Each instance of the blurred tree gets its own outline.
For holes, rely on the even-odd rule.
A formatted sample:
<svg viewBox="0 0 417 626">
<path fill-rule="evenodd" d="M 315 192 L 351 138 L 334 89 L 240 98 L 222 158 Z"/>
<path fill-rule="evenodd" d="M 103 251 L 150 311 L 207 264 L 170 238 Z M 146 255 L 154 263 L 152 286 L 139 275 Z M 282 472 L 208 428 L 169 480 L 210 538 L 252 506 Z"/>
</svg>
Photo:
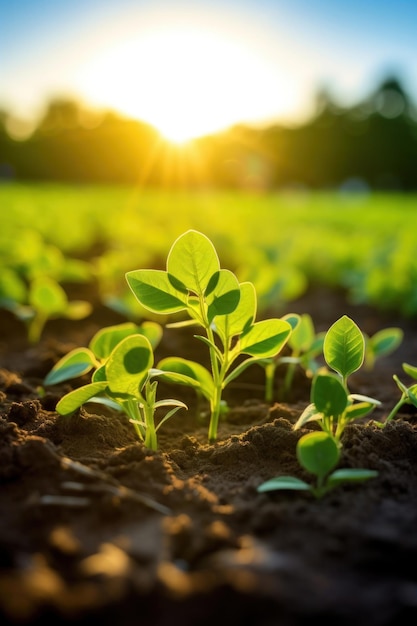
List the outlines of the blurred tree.
<svg viewBox="0 0 417 626">
<path fill-rule="evenodd" d="M 112 111 L 96 112 L 87 110 L 82 104 L 70 99 L 60 98 L 50 102 L 33 133 L 25 137 L 25 128 L 10 124 L 10 115 L 4 111 L 0 113 L 0 177 L 7 178 L 110 183 L 139 183 L 143 185 L 180 187 L 213 186 L 262 190 L 286 186 L 307 186 L 313 188 L 332 188 L 345 185 L 349 180 L 361 180 L 374 189 L 417 190 L 417 112 L 414 104 L 397 77 L 388 77 L 363 100 L 348 108 L 336 103 L 327 88 L 321 86 L 316 95 L 315 112 L 311 119 L 301 125 L 290 127 L 276 124 L 263 128 L 252 128 L 242 125 L 194 141 L 186 148 L 175 147 L 166 142 L 153 127 L 142 122 L 123 118 Z"/>
</svg>

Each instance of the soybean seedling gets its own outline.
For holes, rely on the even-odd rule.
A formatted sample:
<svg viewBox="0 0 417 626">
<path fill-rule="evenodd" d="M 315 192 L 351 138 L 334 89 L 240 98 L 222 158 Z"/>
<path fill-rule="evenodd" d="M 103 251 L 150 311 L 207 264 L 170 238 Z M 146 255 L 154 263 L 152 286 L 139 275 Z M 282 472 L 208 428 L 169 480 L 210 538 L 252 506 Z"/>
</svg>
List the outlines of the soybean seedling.
<svg viewBox="0 0 417 626">
<path fill-rule="evenodd" d="M 348 316 L 343 316 L 329 328 L 324 338 L 323 353 L 328 367 L 333 369 L 335 373 L 318 373 L 313 380 L 311 392 L 311 401 L 293 427 L 297 430 L 310 421 L 317 421 L 324 432 L 334 437 L 339 444 L 347 424 L 368 414 L 377 406 L 381 404 L 378 400 L 359 394 L 353 394 L 349 393 L 347 382 L 349 376 L 360 368 L 364 361 L 365 347 L 364 337 L 358 326 Z"/>
<path fill-rule="evenodd" d="M 161 425 L 181 408 L 188 408 L 183 402 L 174 399 L 156 400 L 158 377 L 164 373 L 157 369 L 153 369 L 154 357 L 153 350 L 150 342 L 146 336 L 138 334 L 132 334 L 122 339 L 113 349 L 104 364 L 94 371 L 91 382 L 68 393 L 58 402 L 56 409 L 58 413 L 65 416 L 70 415 L 87 402 L 100 402 L 104 400 L 105 403 L 126 413 L 134 427 L 139 438 L 150 450 L 158 450 L 157 432 Z M 159 423 L 155 423 L 155 413 L 158 408 L 172 407 Z"/>
<path fill-rule="evenodd" d="M 365 342 L 365 354 L 364 365 L 365 369 L 370 370 L 374 369 L 375 361 L 390 354 L 398 348 L 402 342 L 404 333 L 402 329 L 397 327 L 388 327 L 376 332 L 372 337 L 364 334 Z"/>
<path fill-rule="evenodd" d="M 205 335 L 194 335 L 208 347 L 211 371 L 207 370 L 201 364 L 175 357 L 158 365 L 162 369 L 168 368 L 183 375 L 183 384 L 189 384 L 195 388 L 210 402 L 209 442 L 214 442 L 217 438 L 218 424 L 223 405 L 222 394 L 224 388 L 250 365 L 262 359 L 274 356 L 282 349 L 291 333 L 291 325 L 283 319 L 271 319 L 255 322 L 257 304 L 255 288 L 251 282 L 239 283 L 237 278 L 231 271 L 220 268 L 219 258 L 212 242 L 203 234 L 194 230 L 189 230 L 175 240 L 167 257 L 166 271 L 148 269 L 131 271 L 126 274 L 127 282 L 141 305 L 154 313 L 171 314 L 185 311 L 190 319 L 175 323 L 170 326 L 196 325 L 204 329 Z M 243 355 L 247 355 L 246 359 L 236 365 L 236 360 Z"/>
<path fill-rule="evenodd" d="M 145 321 L 140 325 L 130 322 L 109 326 L 99 330 L 92 338 L 87 347 L 80 347 L 72 350 L 61 358 L 53 367 L 44 379 L 44 385 L 54 385 L 86 374 L 92 370 L 97 370 L 105 364 L 112 351 L 121 340 L 129 336 L 136 334 L 142 334 L 148 338 L 153 349 L 157 347 L 162 337 L 162 328 L 157 322 Z"/>
<path fill-rule="evenodd" d="M 292 386 L 296 367 L 301 367 L 309 378 L 316 374 L 320 368 L 320 364 L 316 358 L 322 354 L 324 338 L 324 333 L 318 333 L 316 334 L 313 321 L 310 315 L 305 313 L 300 315 L 296 314 L 289 314 L 283 317 L 291 324 L 293 330 L 288 340 L 287 345 L 291 352 L 289 356 L 283 356 L 279 355 L 273 358 L 266 359 L 260 363 L 265 368 L 265 401 L 272 402 L 274 395 L 274 383 L 276 368 L 284 363 L 287 367 L 280 395 L 281 400 L 286 398 Z"/>
<path fill-rule="evenodd" d="M 397 385 L 401 393 L 401 397 L 400 398 L 388 415 L 385 422 L 374 422 L 379 426 L 383 428 L 387 423 L 393 420 L 403 405 L 408 404 L 417 408 L 417 382 L 408 387 L 394 374 L 393 378 Z M 404 362 L 402 365 L 404 372 L 417 381 L 417 367 L 411 365 Z"/>
<path fill-rule="evenodd" d="M 69 301 L 67 296 L 64 290 L 58 282 L 49 277 L 40 277 L 33 280 L 30 284 L 28 296 L 29 304 L 25 305 L 16 304 L 12 310 L 17 317 L 26 323 L 28 334 L 28 340 L 31 344 L 35 344 L 39 342 L 46 323 L 49 319 L 64 318 L 75 320 L 83 319 L 90 314 L 92 309 L 91 304 L 86 301 L 79 300 Z"/>
<path fill-rule="evenodd" d="M 317 481 L 313 485 L 293 476 L 278 476 L 259 485 L 257 489 L 259 493 L 282 490 L 308 491 L 318 499 L 322 498 L 325 494 L 342 484 L 363 482 L 378 475 L 378 471 L 358 468 L 346 468 L 333 470 L 339 462 L 341 453 L 339 445 L 332 436 L 325 432 L 318 431 L 303 435 L 297 443 L 296 454 L 301 467 L 315 476 Z"/>
</svg>

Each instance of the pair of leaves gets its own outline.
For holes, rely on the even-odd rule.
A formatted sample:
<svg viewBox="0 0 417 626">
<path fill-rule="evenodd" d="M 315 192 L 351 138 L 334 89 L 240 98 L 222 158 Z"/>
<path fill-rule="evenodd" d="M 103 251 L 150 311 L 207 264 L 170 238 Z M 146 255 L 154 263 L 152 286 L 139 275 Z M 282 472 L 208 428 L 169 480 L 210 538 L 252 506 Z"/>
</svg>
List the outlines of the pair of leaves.
<svg viewBox="0 0 417 626">
<path fill-rule="evenodd" d="M 85 403 L 92 400 L 97 395 L 105 393 L 112 400 L 126 399 L 130 396 L 137 399 L 141 399 L 141 390 L 147 379 L 154 360 L 153 350 L 150 342 L 144 335 L 132 334 L 122 339 L 111 352 L 105 363 L 94 374 L 91 383 L 78 388 L 68 393 L 57 403 L 56 410 L 63 415 L 69 415 Z"/>
<path fill-rule="evenodd" d="M 348 394 L 344 386 L 339 378 L 332 374 L 318 374 L 313 381 L 311 395 L 312 402 L 308 405 L 294 425 L 294 429 L 300 429 L 307 423 L 313 421 L 319 421 L 328 418 L 337 421 L 343 420 L 344 423 L 363 417 L 370 413 L 376 406 L 381 405 L 379 401 L 364 395 L 358 394 Z"/>
<path fill-rule="evenodd" d="M 338 423 L 338 438 L 340 438 L 346 422 L 365 416 L 380 402 L 372 398 L 358 394 L 348 394 L 347 381 L 349 376 L 360 368 L 364 361 L 365 353 L 365 340 L 364 335 L 352 319 L 344 315 L 332 325 L 324 336 L 323 353 L 326 363 L 339 375 L 318 373 L 313 381 L 311 393 L 311 403 L 305 410 L 297 421 L 294 428 L 298 429 L 313 420 L 320 420 L 322 427 L 329 421 Z"/>
<path fill-rule="evenodd" d="M 258 486 L 257 491 L 261 493 L 279 490 L 286 490 L 309 491 L 317 498 L 321 498 L 327 492 L 344 483 L 353 483 L 362 482 L 378 475 L 377 471 L 359 468 L 343 468 L 332 471 L 340 461 L 340 447 L 332 436 L 324 432 L 313 432 L 305 435 L 298 440 L 296 452 L 298 460 L 301 466 L 316 477 L 317 481 L 315 485 L 306 482 L 296 477 L 290 476 L 279 476 L 265 482 Z"/>
<path fill-rule="evenodd" d="M 95 368 L 99 368 L 108 358 L 116 346 L 125 338 L 135 334 L 142 334 L 148 338 L 153 349 L 159 344 L 162 336 L 162 329 L 160 325 L 154 322 L 145 322 L 139 326 L 131 322 L 127 322 L 121 324 L 110 326 L 99 330 L 93 337 L 90 342 L 88 347 L 77 348 L 71 351 L 57 362 L 45 378 L 43 384 L 48 385 L 57 384 L 83 375 Z"/>
<path fill-rule="evenodd" d="M 126 274 L 126 279 L 130 288 L 142 306 L 155 313 L 165 314 L 179 312 L 186 309 L 193 318 L 198 314 L 196 305 L 203 297 L 207 305 L 207 319 L 210 324 L 216 316 L 231 313 L 239 303 L 240 297 L 239 283 L 233 273 L 228 270 L 221 269 L 217 253 L 212 243 L 205 235 L 194 230 L 189 230 L 179 237 L 172 246 L 167 258 L 167 271 L 148 269 L 131 271 Z"/>
</svg>

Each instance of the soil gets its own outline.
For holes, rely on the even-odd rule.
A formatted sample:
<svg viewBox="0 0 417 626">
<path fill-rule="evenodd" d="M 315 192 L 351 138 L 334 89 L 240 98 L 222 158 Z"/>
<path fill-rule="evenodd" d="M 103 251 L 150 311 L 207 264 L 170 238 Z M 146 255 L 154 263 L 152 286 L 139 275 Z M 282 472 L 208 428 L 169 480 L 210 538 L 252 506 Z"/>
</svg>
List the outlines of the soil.
<svg viewBox="0 0 417 626">
<path fill-rule="evenodd" d="M 44 377 L 55 362 L 73 347 L 85 345 L 99 328 L 125 320 L 97 304 L 92 315 L 82 322 L 49 321 L 39 345 L 29 347 L 21 323 L 4 310 L 0 314 L 0 480 L 1 484 L 0 587 L 0 623 L 36 626 L 49 618 L 56 624 L 81 624 L 165 626 L 212 625 L 219 622 L 242 626 L 305 625 L 316 619 L 327 625 L 384 626 L 417 624 L 417 411 L 410 405 L 403 406 L 396 419 L 380 430 L 372 420 L 383 420 L 400 397 L 393 373 L 409 384 L 401 362 L 417 363 L 417 330 L 415 321 L 348 303 L 341 292 L 313 289 L 288 307 L 288 311 L 311 313 L 317 330 L 325 330 L 343 314 L 349 314 L 368 335 L 388 326 L 403 327 L 404 341 L 392 355 L 379 359 L 372 371 L 359 370 L 351 379 L 351 391 L 369 395 L 383 402 L 370 418 L 350 425 L 344 433 L 341 467 L 363 467 L 379 471 L 377 477 L 362 484 L 340 486 L 319 500 L 304 492 L 257 493 L 257 486 L 266 479 L 286 473 L 310 480 L 295 460 L 296 440 L 315 425 L 295 432 L 292 426 L 309 401 L 310 381 L 298 370 L 289 398 L 269 404 L 263 400 L 263 371 L 258 365 L 251 368 L 224 392 L 231 411 L 220 424 L 218 441 L 210 446 L 207 441 L 208 421 L 197 416 L 196 397 L 185 388 L 159 387 L 158 397 L 176 397 L 185 401 L 190 410 L 178 413 L 159 430 L 159 451 L 151 452 L 138 441 L 126 417 L 90 403 L 71 417 L 60 417 L 54 409 L 60 397 L 84 379 L 47 388 L 44 396 L 39 392 Z M 205 347 L 184 330 L 166 329 L 155 358 L 176 354 L 204 361 Z M 279 390 L 284 371 L 278 370 L 275 389 Z"/>
</svg>

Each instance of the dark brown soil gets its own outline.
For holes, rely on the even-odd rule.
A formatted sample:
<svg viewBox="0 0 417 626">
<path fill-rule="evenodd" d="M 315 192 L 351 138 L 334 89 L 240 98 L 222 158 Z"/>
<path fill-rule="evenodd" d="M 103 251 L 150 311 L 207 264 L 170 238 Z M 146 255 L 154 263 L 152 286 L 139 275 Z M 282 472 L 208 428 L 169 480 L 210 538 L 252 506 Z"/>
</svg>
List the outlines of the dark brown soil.
<svg viewBox="0 0 417 626">
<path fill-rule="evenodd" d="M 6 312 L 0 312 L 0 480 L 1 484 L 0 587 L 0 623 L 37 625 L 49 618 L 56 624 L 179 626 L 224 624 L 244 626 L 305 625 L 316 619 L 327 625 L 384 626 L 417 624 L 417 411 L 407 405 L 383 431 L 369 420 L 351 425 L 345 433 L 341 466 L 376 469 L 379 477 L 362 484 L 339 487 L 318 501 L 306 493 L 288 492 L 258 494 L 256 488 L 262 481 L 280 474 L 292 474 L 308 480 L 294 459 L 297 439 L 308 430 L 294 431 L 292 426 L 309 400 L 310 381 L 299 370 L 290 399 L 285 403 L 266 404 L 263 400 L 263 371 L 255 365 L 225 393 L 232 412 L 220 425 L 217 444 L 207 444 L 207 422 L 197 418 L 194 394 L 160 385 L 159 397 L 177 396 L 190 406 L 163 425 L 159 432 L 159 452 L 148 451 L 137 439 L 126 418 L 93 404 L 68 419 L 54 412 L 57 400 L 79 381 L 50 387 L 44 396 L 38 392 L 44 377 L 57 359 L 75 346 L 86 345 L 98 328 L 124 320 L 99 307 L 93 315 L 82 323 L 49 322 L 40 345 L 28 347 L 21 324 Z M 402 326 L 406 337 L 397 352 L 380 360 L 371 372 L 361 371 L 352 377 L 352 390 L 378 398 L 383 404 L 371 416 L 382 420 L 400 397 L 392 376 L 395 372 L 408 384 L 401 362 L 417 363 L 417 329 L 413 321 L 347 304 L 340 293 L 314 290 L 288 308 L 292 311 L 311 313 L 317 330 L 325 330 L 344 313 L 349 314 L 368 335 L 390 325 Z M 206 349 L 190 335 L 166 329 L 156 359 L 172 353 L 195 359 L 193 351 Z M 284 373 L 277 371 L 277 391 Z"/>
</svg>

